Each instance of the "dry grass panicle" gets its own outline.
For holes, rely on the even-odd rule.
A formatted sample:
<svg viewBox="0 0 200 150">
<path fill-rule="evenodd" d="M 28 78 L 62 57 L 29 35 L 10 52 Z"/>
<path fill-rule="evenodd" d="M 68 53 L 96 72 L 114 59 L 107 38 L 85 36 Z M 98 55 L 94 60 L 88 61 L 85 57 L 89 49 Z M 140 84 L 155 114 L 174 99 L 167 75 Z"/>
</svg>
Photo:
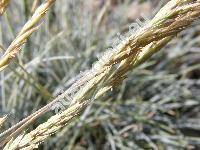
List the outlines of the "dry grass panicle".
<svg viewBox="0 0 200 150">
<path fill-rule="evenodd" d="M 65 91 L 51 102 L 17 124 L 1 134 L 2 144 L 3 145 L 7 142 L 5 149 L 33 149 L 38 148 L 39 144 L 43 142 L 53 134 L 69 123 L 71 120 L 79 114 L 89 105 L 95 100 L 99 98 L 110 90 L 122 83 L 123 80 L 127 77 L 127 73 L 134 68 L 135 68 L 142 64 L 154 54 L 160 50 L 179 33 L 191 25 L 200 15 L 200 0 L 171 0 L 162 8 L 160 10 L 151 21 L 146 23 L 143 27 L 132 33 L 111 51 L 106 52 L 93 66 L 93 68 L 88 71 L 92 75 L 88 77 L 85 73 L 82 78 L 79 79 L 74 83 Z M 37 25 L 51 5 L 56 1 L 54 0 L 46 0 L 35 12 L 30 20 L 25 25 L 17 37 L 11 44 L 2 58 L 0 64 L 1 70 L 5 68 L 9 64 L 10 60 L 16 56 L 21 46 L 31 34 L 38 28 Z M 66 110 L 58 114 L 51 116 L 46 122 L 42 123 L 37 127 L 28 133 L 22 134 L 22 131 L 35 120 L 51 110 L 51 106 L 55 105 L 58 101 L 62 99 L 74 89 L 78 89 L 73 98 L 73 101 Z M 105 55 L 109 53 L 109 57 Z M 174 132 L 170 130 L 169 132 Z"/>
<path fill-rule="evenodd" d="M 5 53 L 0 60 L 0 71 L 1 71 L 8 66 L 11 60 L 16 57 L 17 54 L 21 48 L 21 47 L 27 40 L 30 35 L 38 29 L 38 24 L 43 18 L 46 13 L 50 7 L 55 1 L 56 0 L 47 0 L 39 7 L 38 7 L 31 18 L 30 19 L 24 26 L 21 30 L 20 32 L 14 40 L 7 49 Z"/>
<path fill-rule="evenodd" d="M 126 39 L 126 43 L 122 43 L 117 46 L 115 50 L 106 62 L 102 63 L 101 59 L 105 60 L 103 57 L 95 64 L 100 66 L 95 75 L 90 78 L 83 87 L 83 90 L 78 91 L 74 97 L 75 103 L 71 105 L 68 109 L 61 113 L 53 116 L 46 122 L 40 125 L 34 130 L 29 133 L 19 137 L 13 141 L 10 141 L 7 146 L 12 149 L 19 148 L 30 148 L 36 147 L 48 137 L 52 134 L 57 131 L 83 110 L 85 106 L 89 105 L 91 101 L 87 100 L 94 95 L 94 99 L 96 99 L 114 86 L 120 83 L 125 77 L 127 72 L 132 68 L 137 66 L 143 62 L 169 42 L 178 33 L 190 25 L 194 21 L 199 17 L 200 11 L 200 2 L 187 0 L 183 2 L 179 0 L 172 0 L 162 8 L 154 18 L 142 28 L 135 33 L 131 35 Z M 64 96 L 68 92 L 64 92 L 62 95 Z M 119 64 L 117 68 L 115 64 Z M 19 143 L 15 144 L 12 143 Z"/>
</svg>

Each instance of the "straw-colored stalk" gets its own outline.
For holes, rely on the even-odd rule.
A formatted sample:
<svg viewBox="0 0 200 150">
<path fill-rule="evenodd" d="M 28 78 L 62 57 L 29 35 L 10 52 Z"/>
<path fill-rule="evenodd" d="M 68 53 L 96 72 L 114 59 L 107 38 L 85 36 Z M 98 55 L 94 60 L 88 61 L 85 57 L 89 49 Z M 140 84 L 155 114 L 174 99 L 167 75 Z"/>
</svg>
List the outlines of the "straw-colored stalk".
<svg viewBox="0 0 200 150">
<path fill-rule="evenodd" d="M 0 129 L 1 127 L 7 119 L 7 115 L 1 118 L 0 119 Z"/>
<path fill-rule="evenodd" d="M 34 13 L 36 9 L 39 2 L 39 0 L 34 0 L 32 5 L 31 12 Z"/>
<path fill-rule="evenodd" d="M 10 0 L 0 0 L 0 15 L 2 15 L 5 11 L 7 7 L 9 4 Z"/>
<path fill-rule="evenodd" d="M 33 15 L 30 19 L 23 27 L 18 35 L 10 45 L 7 49 L 6 51 L 0 60 L 0 71 L 1 71 L 6 67 L 7 67 L 12 59 L 16 57 L 17 54 L 20 50 L 22 46 L 27 40 L 27 39 L 32 33 L 38 29 L 38 24 L 44 16 L 50 7 L 55 1 L 56 0 L 46 0 L 42 5 L 37 8 Z"/>
<path fill-rule="evenodd" d="M 40 125 L 35 129 L 29 133 L 19 136 L 7 143 L 5 149 L 32 149 L 37 148 L 38 145 L 51 135 L 67 124 L 73 118 L 77 115 L 87 106 L 94 100 L 122 82 L 126 75 L 129 70 L 139 65 L 145 61 L 164 46 L 175 36 L 181 31 L 190 25 L 194 21 L 199 17 L 200 13 L 200 0 L 171 0 L 162 8 L 152 20 L 143 27 L 136 32 L 132 33 L 127 39 L 119 44 L 110 55 L 104 55 L 95 65 L 99 67 L 93 71 L 95 67 L 90 70 L 95 75 L 87 77 L 85 76 L 79 80 L 70 88 L 58 97 L 57 99 L 61 99 L 73 88 L 81 84 L 82 86 L 78 92 L 74 95 L 73 99 L 73 103 L 64 111 L 60 113 L 53 116 L 45 122 Z M 34 120 L 32 117 L 32 121 Z"/>
</svg>

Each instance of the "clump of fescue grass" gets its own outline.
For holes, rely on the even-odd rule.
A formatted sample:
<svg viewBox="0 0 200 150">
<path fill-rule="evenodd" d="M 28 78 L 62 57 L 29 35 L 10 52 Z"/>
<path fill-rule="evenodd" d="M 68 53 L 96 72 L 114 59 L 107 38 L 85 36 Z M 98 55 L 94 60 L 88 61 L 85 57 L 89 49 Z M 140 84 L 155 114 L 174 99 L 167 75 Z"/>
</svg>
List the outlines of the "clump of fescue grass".
<svg viewBox="0 0 200 150">
<path fill-rule="evenodd" d="M 37 147 L 39 143 L 44 141 L 48 137 L 62 127 L 83 110 L 87 106 L 92 102 L 86 99 L 93 97 L 96 99 L 108 91 L 122 82 L 125 77 L 127 72 L 133 68 L 139 65 L 145 61 L 156 52 L 160 50 L 164 46 L 175 36 L 181 31 L 187 27 L 199 16 L 200 12 L 200 5 L 199 1 L 192 1 L 188 0 L 184 1 L 176 0 L 172 0 L 158 12 L 154 19 L 153 19 L 145 26 L 135 33 L 130 36 L 127 40 L 125 44 L 119 44 L 115 51 L 118 53 L 113 53 L 112 55 L 104 64 L 100 64 L 100 68 L 96 74 L 89 79 L 89 82 L 84 85 L 83 90 L 80 90 L 74 97 L 75 103 L 70 106 L 67 110 L 59 114 L 53 116 L 46 122 L 38 126 L 36 129 L 25 135 L 20 136 L 13 141 L 9 142 L 6 148 L 14 149 L 17 148 L 29 148 L 31 149 Z M 59 96 L 54 102 L 64 97 L 70 89 L 70 88 Z M 37 117 L 40 115 L 36 114 L 30 118 L 30 122 L 34 120 L 33 117 Z M 54 105 L 51 102 L 50 105 Z M 46 109 L 50 107 L 45 107 Z M 100 59 L 104 59 L 103 57 Z"/>
</svg>

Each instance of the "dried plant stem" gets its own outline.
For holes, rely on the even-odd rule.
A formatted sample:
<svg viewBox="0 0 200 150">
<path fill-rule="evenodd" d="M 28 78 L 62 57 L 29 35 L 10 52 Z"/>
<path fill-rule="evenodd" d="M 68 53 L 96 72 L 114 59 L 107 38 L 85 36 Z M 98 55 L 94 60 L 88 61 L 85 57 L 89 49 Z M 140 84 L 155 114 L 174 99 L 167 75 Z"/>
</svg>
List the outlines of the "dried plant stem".
<svg viewBox="0 0 200 150">
<path fill-rule="evenodd" d="M 0 118 L 0 129 L 1 127 L 7 119 L 8 118 L 7 115 L 2 118 Z"/>
<path fill-rule="evenodd" d="M 12 59 L 16 57 L 16 55 L 19 51 L 20 50 L 22 45 L 26 42 L 27 38 L 35 31 L 38 29 L 38 24 L 44 16 L 48 10 L 55 1 L 56 0 L 46 0 L 41 6 L 36 9 L 38 10 L 36 10 L 31 18 L 24 26 L 21 30 L 17 37 L 15 39 L 10 45 L 7 49 L 5 53 L 0 60 L 0 71 L 7 67 Z"/>
<path fill-rule="evenodd" d="M 47 121 L 40 125 L 34 130 L 11 141 L 6 145 L 5 149 L 18 149 L 22 148 L 29 149 L 34 149 L 42 142 L 52 134 L 57 131 L 65 125 L 73 118 L 83 110 L 86 106 L 90 104 L 92 100 L 96 99 L 102 95 L 115 86 L 121 83 L 126 76 L 127 72 L 131 69 L 141 64 L 158 51 L 165 45 L 175 36 L 181 31 L 183 30 L 199 17 L 200 13 L 200 0 L 172 0 L 164 6 L 150 22 L 136 32 L 132 33 L 128 38 L 116 47 L 109 57 L 109 58 L 105 55 L 95 64 L 99 66 L 94 72 L 92 68 L 90 71 L 94 73 L 93 75 L 88 77 L 84 75 L 81 79 L 74 83 L 74 85 L 56 99 L 53 104 L 60 98 L 63 98 L 71 88 L 78 86 L 83 86 L 75 95 L 73 98 L 74 102 L 68 109 L 60 113 L 53 116 Z M 40 110 L 48 111 L 49 107 L 46 106 Z M 31 122 L 35 119 L 31 118 Z"/>
<path fill-rule="evenodd" d="M 34 0 L 32 5 L 31 12 L 34 13 L 36 9 L 39 2 L 39 0 Z"/>
</svg>

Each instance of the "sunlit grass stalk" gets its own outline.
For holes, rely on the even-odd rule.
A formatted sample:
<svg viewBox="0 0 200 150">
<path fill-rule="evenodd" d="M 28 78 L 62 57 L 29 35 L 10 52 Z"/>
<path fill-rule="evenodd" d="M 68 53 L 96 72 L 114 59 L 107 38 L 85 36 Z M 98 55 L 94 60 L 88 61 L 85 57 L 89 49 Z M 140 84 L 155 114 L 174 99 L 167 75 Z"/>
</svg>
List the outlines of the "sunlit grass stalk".
<svg viewBox="0 0 200 150">
<path fill-rule="evenodd" d="M 35 129 L 29 133 L 22 135 L 11 141 L 6 145 L 5 149 L 18 149 L 22 148 L 31 149 L 35 148 L 42 142 L 47 138 L 64 126 L 73 118 L 77 115 L 87 106 L 92 102 L 91 99 L 94 100 L 122 82 L 126 75 L 128 71 L 144 62 L 155 53 L 163 47 L 175 36 L 181 31 L 183 30 L 199 17 L 200 13 L 200 0 L 172 0 L 164 6 L 150 22 L 136 32 L 129 36 L 123 44 L 123 42 L 116 47 L 115 50 L 110 57 L 105 59 L 104 56 L 96 63 L 100 66 L 98 70 L 96 70 L 94 76 L 87 78 L 84 85 L 76 94 L 73 98 L 76 102 L 71 105 L 64 111 L 51 117 L 48 121 L 44 122 Z M 70 88 L 57 98 L 58 99 L 62 99 L 69 90 Z M 105 63 L 100 63 L 103 61 Z M 46 109 L 50 107 L 45 107 Z M 30 122 L 36 118 L 32 119 Z"/>
<path fill-rule="evenodd" d="M 7 115 L 1 118 L 0 119 L 0 129 L 1 127 L 7 119 Z"/>
<path fill-rule="evenodd" d="M 20 50 L 22 45 L 26 42 L 28 38 L 32 33 L 38 29 L 38 23 L 41 21 L 48 10 L 55 1 L 56 0 L 46 0 L 42 5 L 38 7 L 30 19 L 23 27 L 17 36 L 7 49 L 6 51 L 0 60 L 0 71 L 7 67 L 13 58 L 15 58 L 17 54 Z"/>
<path fill-rule="evenodd" d="M 39 2 L 39 0 L 34 0 L 32 5 L 31 12 L 34 13 L 36 9 Z"/>
</svg>

